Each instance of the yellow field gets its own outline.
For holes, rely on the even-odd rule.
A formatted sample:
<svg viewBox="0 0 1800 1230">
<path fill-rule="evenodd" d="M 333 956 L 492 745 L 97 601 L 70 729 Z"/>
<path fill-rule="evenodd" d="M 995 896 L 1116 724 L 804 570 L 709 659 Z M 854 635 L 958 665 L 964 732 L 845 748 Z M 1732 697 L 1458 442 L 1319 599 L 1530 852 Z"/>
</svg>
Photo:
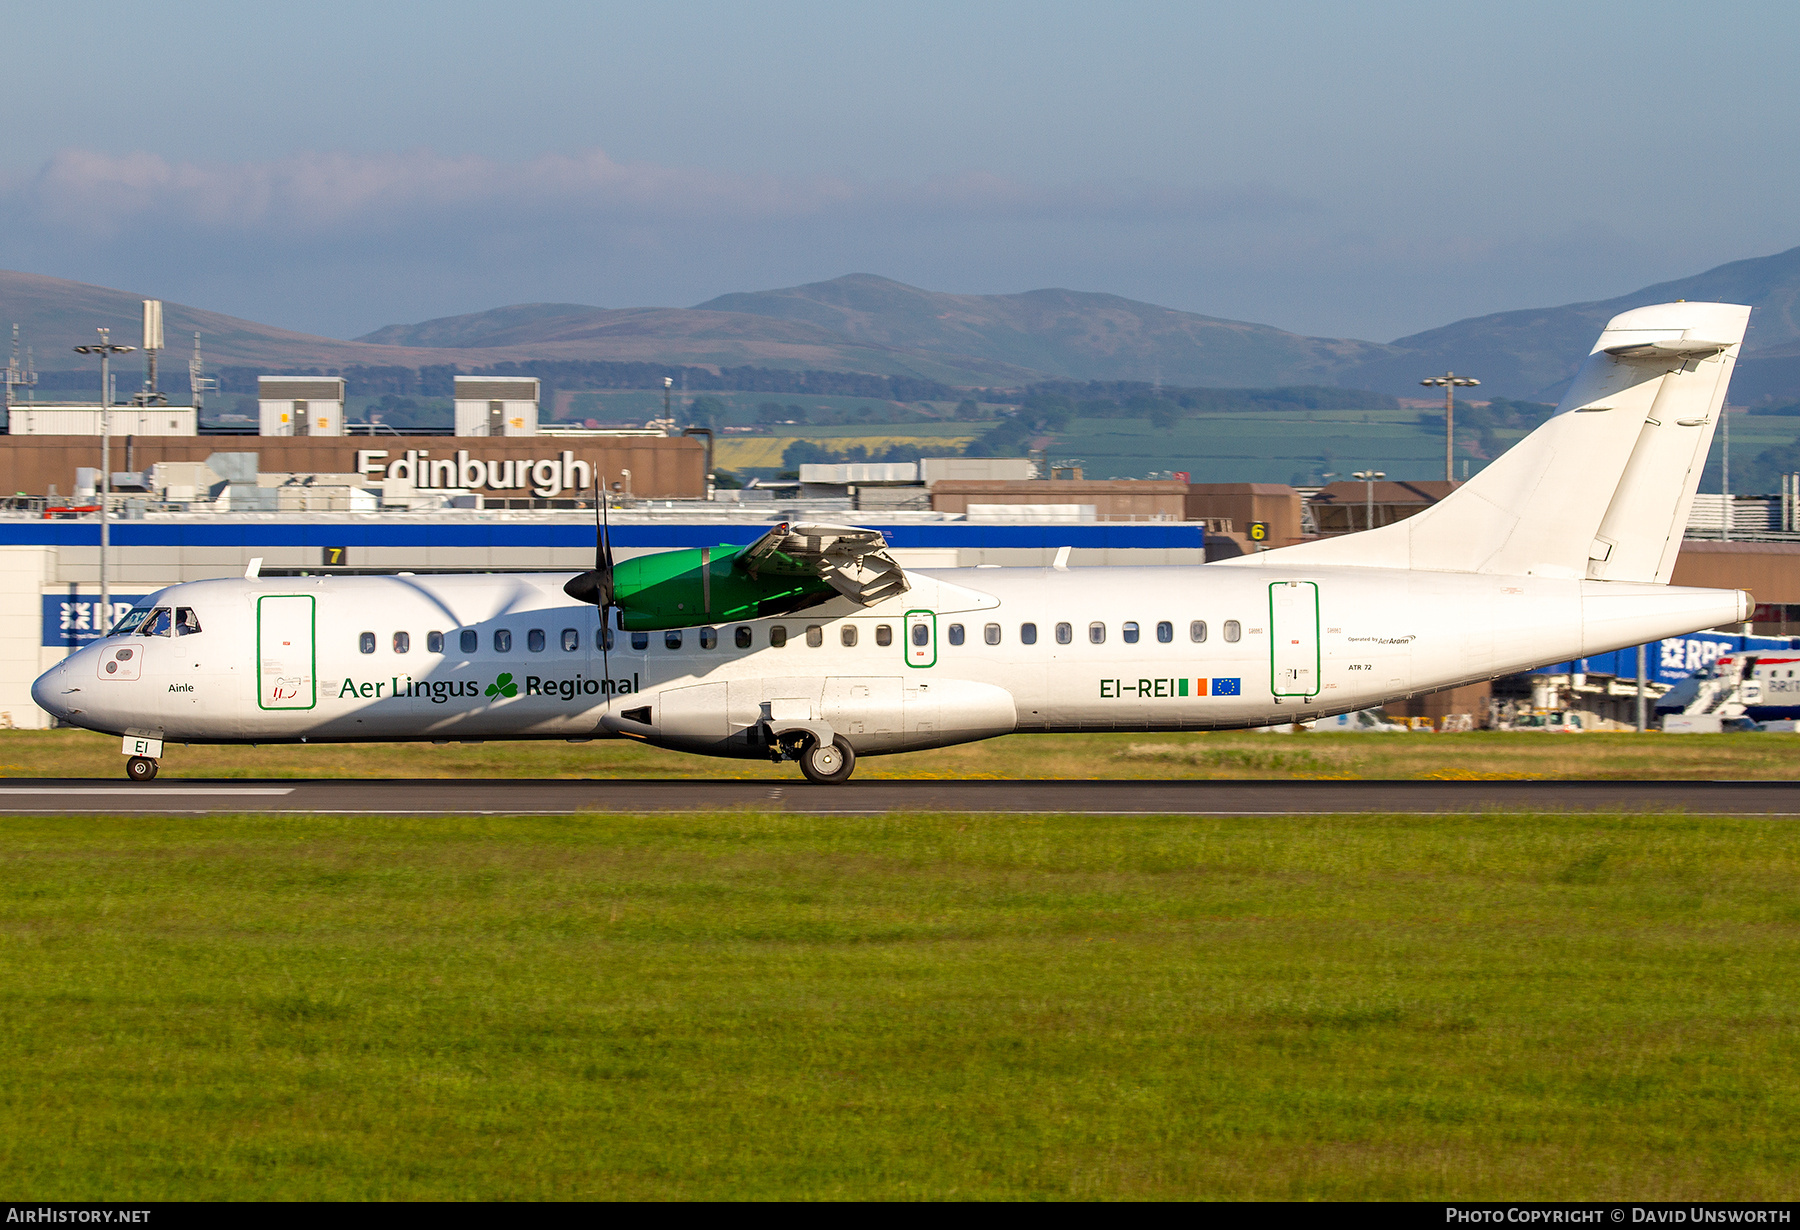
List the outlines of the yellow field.
<svg viewBox="0 0 1800 1230">
<path fill-rule="evenodd" d="M 765 468 L 781 466 L 783 451 L 797 440 L 808 439 L 826 449 L 841 452 L 858 445 L 874 452 L 893 446 L 916 448 L 922 457 L 959 453 L 975 437 L 974 433 L 964 436 L 877 434 L 830 438 L 818 438 L 794 435 L 775 435 L 718 439 L 715 448 L 715 466 L 726 469 Z"/>
</svg>

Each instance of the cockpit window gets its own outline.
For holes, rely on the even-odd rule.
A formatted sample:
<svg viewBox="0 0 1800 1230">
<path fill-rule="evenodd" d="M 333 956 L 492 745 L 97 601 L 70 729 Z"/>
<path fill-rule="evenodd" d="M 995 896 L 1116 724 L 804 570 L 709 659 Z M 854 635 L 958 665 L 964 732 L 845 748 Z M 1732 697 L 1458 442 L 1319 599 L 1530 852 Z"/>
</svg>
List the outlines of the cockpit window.
<svg viewBox="0 0 1800 1230">
<path fill-rule="evenodd" d="M 110 632 L 110 636 L 120 636 L 129 635 L 135 632 L 150 614 L 150 608 L 133 608 L 125 613 Z"/>
<path fill-rule="evenodd" d="M 171 608 L 159 607 L 153 609 L 138 631 L 138 635 L 151 636 L 167 636 L 171 634 Z"/>
<path fill-rule="evenodd" d="M 192 608 L 177 608 L 175 620 L 175 635 L 182 636 L 197 634 L 202 630 L 196 614 Z"/>
</svg>

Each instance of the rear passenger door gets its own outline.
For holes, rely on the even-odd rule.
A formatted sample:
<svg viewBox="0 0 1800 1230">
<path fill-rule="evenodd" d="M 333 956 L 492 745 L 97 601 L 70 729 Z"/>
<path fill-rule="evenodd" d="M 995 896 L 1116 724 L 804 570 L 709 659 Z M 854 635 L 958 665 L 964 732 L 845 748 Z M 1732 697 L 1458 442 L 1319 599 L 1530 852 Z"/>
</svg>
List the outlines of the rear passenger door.
<svg viewBox="0 0 1800 1230">
<path fill-rule="evenodd" d="M 1314 697 L 1320 692 L 1320 641 L 1318 588 L 1316 583 L 1304 581 L 1273 582 L 1269 587 L 1270 616 L 1271 690 L 1276 697 Z"/>
</svg>

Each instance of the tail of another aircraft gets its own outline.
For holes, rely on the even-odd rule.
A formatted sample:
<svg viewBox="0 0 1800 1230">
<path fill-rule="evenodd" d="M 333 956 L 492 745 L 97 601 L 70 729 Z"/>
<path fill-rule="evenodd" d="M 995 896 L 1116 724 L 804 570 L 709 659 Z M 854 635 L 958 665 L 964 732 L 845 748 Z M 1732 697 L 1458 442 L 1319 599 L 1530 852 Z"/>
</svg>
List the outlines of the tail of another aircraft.
<svg viewBox="0 0 1800 1230">
<path fill-rule="evenodd" d="M 1668 583 L 1749 317 L 1749 306 L 1679 302 L 1634 309 L 1611 319 L 1552 418 L 1444 500 L 1410 519 L 1377 529 L 1243 557 L 1224 563 L 1279 566 L 1343 565 L 1657 583 Z"/>
</svg>

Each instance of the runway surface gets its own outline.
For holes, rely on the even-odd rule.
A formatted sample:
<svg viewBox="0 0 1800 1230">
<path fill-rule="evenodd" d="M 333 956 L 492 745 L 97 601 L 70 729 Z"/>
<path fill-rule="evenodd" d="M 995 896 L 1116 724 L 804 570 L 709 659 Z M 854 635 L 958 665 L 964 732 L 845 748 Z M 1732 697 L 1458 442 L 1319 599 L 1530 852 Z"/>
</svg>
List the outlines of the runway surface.
<svg viewBox="0 0 1800 1230">
<path fill-rule="evenodd" d="M 58 780 L 0 779 L 0 813 L 183 813 L 280 812 L 387 814 L 550 814 L 554 813 L 743 810 L 844 814 L 925 812 L 1234 815 L 1368 813 L 1438 814 L 1492 810 L 1575 811 L 1605 809 L 1764 816 L 1800 816 L 1800 781 L 1452 781 L 862 781 L 833 787 L 765 780 L 352 780 L 164 780 L 138 785 L 116 779 Z"/>
</svg>

